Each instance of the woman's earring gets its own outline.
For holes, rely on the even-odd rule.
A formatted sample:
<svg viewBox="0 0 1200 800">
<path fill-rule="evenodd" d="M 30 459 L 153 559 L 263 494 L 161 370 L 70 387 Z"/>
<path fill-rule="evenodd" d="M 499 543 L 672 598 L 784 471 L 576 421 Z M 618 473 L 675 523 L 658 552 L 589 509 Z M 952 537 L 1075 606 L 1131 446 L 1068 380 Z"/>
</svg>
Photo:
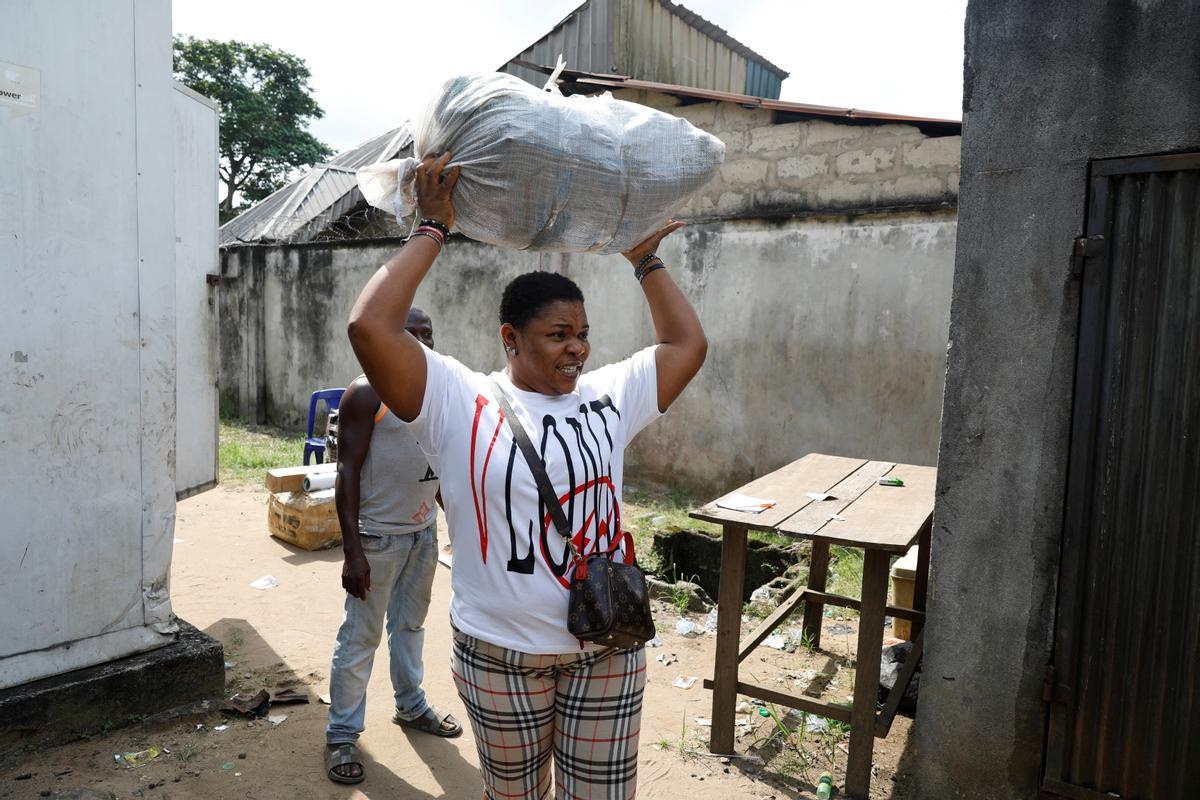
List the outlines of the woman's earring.
<svg viewBox="0 0 1200 800">
<path fill-rule="evenodd" d="M 506 353 L 510 356 L 517 356 L 517 348 L 510 346 L 506 346 L 505 349 Z"/>
</svg>

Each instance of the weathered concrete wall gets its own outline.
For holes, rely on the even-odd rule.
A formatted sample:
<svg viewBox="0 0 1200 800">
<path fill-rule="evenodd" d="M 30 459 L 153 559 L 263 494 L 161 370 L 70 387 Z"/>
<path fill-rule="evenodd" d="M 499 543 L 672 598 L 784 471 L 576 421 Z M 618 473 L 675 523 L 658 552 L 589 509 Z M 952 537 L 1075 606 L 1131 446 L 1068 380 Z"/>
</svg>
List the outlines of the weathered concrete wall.
<svg viewBox="0 0 1200 800">
<path fill-rule="evenodd" d="M 1200 57 L 1200 5 L 1121 0 L 1033 3 L 972 1 L 967 12 L 962 193 L 933 539 L 930 616 L 913 767 L 920 799 L 1025 800 L 1038 794 L 1046 709 L 1041 697 L 1044 668 L 1051 656 L 1079 303 L 1078 288 L 1068 277 L 1071 241 L 1083 232 L 1087 166 L 1091 159 L 1200 149 L 1200 94 L 1195 83 Z"/>
<path fill-rule="evenodd" d="M 747 109 L 733 103 L 717 102 L 681 105 L 679 99 L 657 92 L 622 90 L 613 93 L 616 98 L 647 105 L 679 116 L 726 142 L 726 159 L 717 178 L 694 197 L 680 214 L 689 218 L 757 217 L 843 210 L 920 207 L 935 204 L 953 205 L 958 193 L 960 136 L 929 137 L 910 124 L 854 125 L 824 120 L 777 122 L 775 112 L 762 109 Z"/>
<path fill-rule="evenodd" d="M 837 217 L 771 222 L 745 220 L 694 224 L 667 241 L 661 251 L 676 279 L 697 306 L 712 345 L 705 369 L 666 418 L 639 436 L 630 458 L 631 472 L 702 491 L 729 488 L 813 450 L 933 464 L 936 453 L 955 224 L 952 210 L 855 218 Z M 250 418 L 303 425 L 311 390 L 348 383 L 359 371 L 345 335 L 345 324 L 356 294 L 397 242 L 235 248 L 224 252 L 221 299 L 222 401 Z M 457 240 L 443 255 L 418 294 L 417 303 L 433 315 L 438 348 L 481 370 L 502 365 L 496 314 L 501 289 L 512 277 L 535 268 L 563 271 L 580 284 L 587 298 L 594 348 L 590 363 L 597 366 L 623 357 L 653 341 L 649 315 L 628 263 L 619 257 L 523 253 Z"/>
<path fill-rule="evenodd" d="M 23 89 L 38 98 L 32 109 L 0 108 L 0 289 L 5 311 L 0 318 L 0 550 L 4 553 L 0 597 L 0 689 L 166 645 L 177 630 L 169 601 L 169 569 L 175 517 L 175 165 L 170 8 L 168 4 L 105 0 L 93 3 L 6 3 L 0 11 L 0 58 L 24 68 Z"/>
</svg>

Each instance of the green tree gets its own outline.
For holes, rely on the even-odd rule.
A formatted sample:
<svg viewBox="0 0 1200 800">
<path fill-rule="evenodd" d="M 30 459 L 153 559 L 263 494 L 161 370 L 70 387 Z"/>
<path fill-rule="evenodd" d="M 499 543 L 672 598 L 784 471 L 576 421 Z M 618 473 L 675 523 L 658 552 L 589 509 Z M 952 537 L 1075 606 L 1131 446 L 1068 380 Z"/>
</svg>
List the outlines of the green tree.
<svg viewBox="0 0 1200 800">
<path fill-rule="evenodd" d="M 324 114 L 312 96 L 308 83 L 311 73 L 301 58 L 263 44 L 176 37 L 174 43 L 174 70 L 176 78 L 194 90 L 216 101 L 220 107 L 220 175 L 225 190 L 219 206 L 222 224 L 286 184 L 289 176 L 296 168 L 312 165 L 331 156 L 333 151 L 307 131 L 308 123 Z M 248 201 L 235 206 L 239 199 Z"/>
</svg>

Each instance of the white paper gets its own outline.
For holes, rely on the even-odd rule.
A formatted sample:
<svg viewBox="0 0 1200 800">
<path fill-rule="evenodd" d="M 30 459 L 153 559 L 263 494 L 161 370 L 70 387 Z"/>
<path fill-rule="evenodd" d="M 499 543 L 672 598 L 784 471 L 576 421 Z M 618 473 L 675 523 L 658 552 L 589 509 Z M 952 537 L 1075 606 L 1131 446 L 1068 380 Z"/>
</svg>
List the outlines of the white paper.
<svg viewBox="0 0 1200 800">
<path fill-rule="evenodd" d="M 786 646 L 786 641 L 784 636 L 780 634 L 772 634 L 763 641 L 763 644 L 774 649 L 778 649 L 783 650 Z"/>
<path fill-rule="evenodd" d="M 674 687 L 686 690 L 691 688 L 695 684 L 698 679 L 696 676 L 685 676 L 681 674 L 674 679 L 672 683 Z"/>
<path fill-rule="evenodd" d="M 836 499 L 832 494 L 821 492 L 807 492 L 806 496 L 816 501 L 823 501 Z"/>
<path fill-rule="evenodd" d="M 39 69 L 0 61 L 0 105 L 10 108 L 10 119 L 36 112 L 39 108 L 41 93 L 40 87 L 41 75 Z"/>
<path fill-rule="evenodd" d="M 845 517 L 835 514 L 830 514 L 828 519 L 835 521 L 845 521 Z"/>
<path fill-rule="evenodd" d="M 286 715 L 268 715 L 268 721 L 277 726 L 278 725 L 285 721 L 289 717 Z"/>
<path fill-rule="evenodd" d="M 268 574 L 263 576 L 249 584 L 253 588 L 265 590 L 277 587 L 279 584 L 277 580 L 272 576 Z"/>
<path fill-rule="evenodd" d="M 733 492 L 716 501 L 717 506 L 724 509 L 748 513 L 760 513 L 774 506 L 777 502 L 772 499 L 757 498 L 737 492 Z"/>
</svg>

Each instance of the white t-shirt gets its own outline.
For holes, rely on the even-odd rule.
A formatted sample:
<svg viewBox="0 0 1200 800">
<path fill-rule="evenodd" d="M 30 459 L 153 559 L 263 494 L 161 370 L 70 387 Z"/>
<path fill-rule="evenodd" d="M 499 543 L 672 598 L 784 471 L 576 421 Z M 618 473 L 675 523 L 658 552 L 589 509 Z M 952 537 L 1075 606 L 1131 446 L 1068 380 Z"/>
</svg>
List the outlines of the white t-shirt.
<svg viewBox="0 0 1200 800">
<path fill-rule="evenodd" d="M 572 555 L 541 503 L 535 481 L 499 412 L 488 376 L 470 370 L 457 361 L 426 348 L 427 380 L 422 409 L 410 426 L 439 478 L 453 552 L 451 619 L 459 630 L 483 641 L 527 653 L 542 654 L 579 652 L 580 643 L 565 626 Z M 604 548 L 631 563 L 634 557 L 631 538 L 623 532 L 621 496 L 625 445 L 644 427 L 659 416 L 654 345 L 625 360 L 582 374 L 572 395 L 552 396 L 517 389 L 503 372 L 492 373 L 544 461 L 552 484 L 575 534 L 576 547 L 585 555 Z"/>
</svg>

